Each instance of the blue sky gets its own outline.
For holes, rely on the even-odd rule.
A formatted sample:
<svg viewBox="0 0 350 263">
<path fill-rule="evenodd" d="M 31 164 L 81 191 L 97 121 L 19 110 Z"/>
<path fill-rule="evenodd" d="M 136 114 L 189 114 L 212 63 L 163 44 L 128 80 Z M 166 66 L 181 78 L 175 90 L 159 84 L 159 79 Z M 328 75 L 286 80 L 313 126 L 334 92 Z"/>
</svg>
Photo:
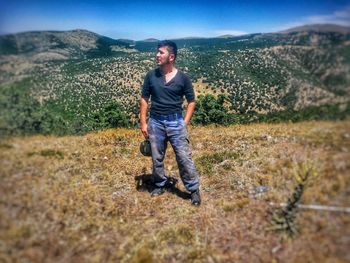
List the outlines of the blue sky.
<svg viewBox="0 0 350 263">
<path fill-rule="evenodd" d="M 195 36 L 202 37 L 212 37 L 227 34 L 239 35 L 247 33 L 274 32 L 300 25 L 320 23 L 331 23 L 350 26 L 350 0 L 344 1 L 329 0 L 293 1 L 223 1 L 219 0 L 213 1 L 184 1 L 180 0 L 166 1 L 140 1 L 136 0 L 122 1 L 99 1 L 83 0 L 69 1 L 63 0 L 59 1 L 13 0 L 0 0 L 0 34 L 14 33 L 37 30 L 61 30 L 84 29 L 113 38 L 126 38 L 136 40 L 146 39 L 151 37 L 159 39 L 187 37 Z"/>
</svg>

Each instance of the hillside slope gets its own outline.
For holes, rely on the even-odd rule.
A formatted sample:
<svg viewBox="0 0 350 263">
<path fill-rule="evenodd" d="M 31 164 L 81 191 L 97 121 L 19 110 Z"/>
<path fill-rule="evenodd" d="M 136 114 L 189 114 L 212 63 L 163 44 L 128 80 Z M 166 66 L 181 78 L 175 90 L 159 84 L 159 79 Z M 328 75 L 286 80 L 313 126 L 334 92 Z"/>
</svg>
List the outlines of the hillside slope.
<svg viewBox="0 0 350 263">
<path fill-rule="evenodd" d="M 120 40 L 115 40 L 86 30 L 76 29 L 78 30 L 64 31 L 40 31 L 26 32 L 15 34 L 0 36 L 0 55 L 24 55 L 30 59 L 33 57 L 40 61 L 84 58 L 96 56 L 103 56 L 112 55 L 115 48 L 128 48 L 129 44 Z"/>
<path fill-rule="evenodd" d="M 155 67 L 154 58 L 154 49 L 157 42 L 151 41 L 138 42 L 130 49 L 130 40 L 124 46 L 118 46 L 120 41 L 108 39 L 87 31 L 55 33 L 49 32 L 33 33 L 10 36 L 13 38 L 24 39 L 34 47 L 26 51 L 25 46 L 18 44 L 19 49 L 15 52 L 1 55 L 0 74 L 0 110 L 4 113 L 0 118 L 0 133 L 40 133 L 71 134 L 82 133 L 101 128 L 99 122 L 102 117 L 109 113 L 111 103 L 128 116 L 130 125 L 138 125 L 138 104 L 142 82 L 147 71 Z M 182 39 L 174 40 L 180 46 L 177 66 L 191 77 L 197 95 L 213 95 L 224 94 L 226 111 L 237 116 L 231 119 L 244 119 L 243 123 L 265 118 L 260 115 L 277 114 L 292 111 L 299 112 L 308 111 L 310 107 L 317 107 L 313 111 L 323 111 L 321 107 L 337 107 L 340 113 L 349 108 L 350 94 L 350 34 L 342 28 L 326 25 L 317 27 L 318 31 L 311 27 L 299 28 L 286 33 L 254 34 L 232 38 Z M 112 127 L 116 124 L 110 123 L 102 128 Z M 309 119 L 318 119 L 317 115 Z M 99 48 L 97 41 L 102 41 Z M 114 115 L 106 118 L 114 119 Z"/>
<path fill-rule="evenodd" d="M 191 206 L 178 175 L 173 153 L 169 149 L 165 167 L 168 175 L 178 180 L 177 189 L 155 198 L 150 198 L 148 181 L 151 170 L 151 161 L 140 154 L 138 149 L 141 135 L 139 130 L 112 129 L 82 136 L 55 137 L 50 136 L 10 137 L 0 143 L 0 234 L 1 238 L 0 257 L 5 262 L 24 260 L 35 262 L 45 261 L 84 262 L 282 262 L 348 262 L 350 258 L 349 248 L 350 224 L 348 214 L 310 210 L 293 210 L 294 221 L 290 224 L 297 230 L 292 239 L 288 237 L 288 230 L 271 231 L 277 225 L 273 218 L 281 209 L 269 203 L 286 202 L 295 193 L 294 188 L 301 183 L 300 178 L 308 174 L 308 181 L 301 196 L 301 203 L 346 207 L 350 206 L 349 190 L 350 180 L 350 121 L 339 122 L 306 122 L 294 124 L 232 126 L 226 127 L 188 127 L 194 160 L 200 173 L 203 202 L 200 208 Z"/>
</svg>

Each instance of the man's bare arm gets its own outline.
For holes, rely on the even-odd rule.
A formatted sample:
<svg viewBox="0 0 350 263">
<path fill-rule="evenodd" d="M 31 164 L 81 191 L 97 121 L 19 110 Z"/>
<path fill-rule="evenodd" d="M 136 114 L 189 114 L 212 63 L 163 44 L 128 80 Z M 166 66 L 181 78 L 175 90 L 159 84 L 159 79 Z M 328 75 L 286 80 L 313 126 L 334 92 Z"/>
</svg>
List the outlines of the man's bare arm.
<svg viewBox="0 0 350 263">
<path fill-rule="evenodd" d="M 188 103 L 187 108 L 186 114 L 184 120 L 186 124 L 187 125 L 188 125 L 195 109 L 195 105 L 196 105 L 195 101 L 192 101 Z"/>
<path fill-rule="evenodd" d="M 147 117 L 148 103 L 148 99 L 141 97 L 140 104 L 140 125 L 141 131 L 144 136 L 147 140 L 148 137 L 147 124 L 146 115 Z"/>
</svg>

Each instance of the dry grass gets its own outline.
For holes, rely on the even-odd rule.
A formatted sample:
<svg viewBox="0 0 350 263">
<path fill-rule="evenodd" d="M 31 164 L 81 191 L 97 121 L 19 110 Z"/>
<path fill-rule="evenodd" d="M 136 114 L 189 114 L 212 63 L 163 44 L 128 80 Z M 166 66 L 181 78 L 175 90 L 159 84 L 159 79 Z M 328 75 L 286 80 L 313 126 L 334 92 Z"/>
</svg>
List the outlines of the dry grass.
<svg viewBox="0 0 350 263">
<path fill-rule="evenodd" d="M 47 136 L 15 137 L 2 140 L 0 144 L 1 167 L 0 188 L 0 262 L 349 262 L 350 215 L 346 214 L 305 210 L 296 212 L 296 221 L 299 231 L 293 238 L 289 238 L 282 232 L 269 231 L 272 223 L 271 216 L 275 208 L 270 206 L 269 202 L 286 202 L 292 193 L 296 183 L 295 176 L 305 164 L 317 174 L 307 185 L 302 196 L 302 203 L 342 206 L 350 206 L 350 162 L 350 121 L 337 122 L 310 122 L 272 125 L 258 124 L 243 126 L 215 127 L 190 127 L 190 137 L 194 158 L 201 173 L 202 206 L 198 208 L 191 206 L 180 180 L 176 190 L 155 198 L 150 198 L 145 180 L 151 172 L 151 160 L 140 155 L 138 148 L 141 137 L 139 130 L 113 129 L 81 136 L 61 137 Z M 168 175 L 179 179 L 173 152 L 169 150 L 167 154 L 166 166 Z M 257 186 L 266 186 L 267 192 L 254 192 Z"/>
</svg>

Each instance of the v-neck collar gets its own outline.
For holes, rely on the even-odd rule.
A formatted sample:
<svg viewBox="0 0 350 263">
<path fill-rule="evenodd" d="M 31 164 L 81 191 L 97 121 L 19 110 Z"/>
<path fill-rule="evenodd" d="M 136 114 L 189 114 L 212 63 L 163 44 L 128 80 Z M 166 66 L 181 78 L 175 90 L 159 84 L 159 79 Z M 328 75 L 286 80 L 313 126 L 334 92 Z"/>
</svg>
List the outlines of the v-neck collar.
<svg viewBox="0 0 350 263">
<path fill-rule="evenodd" d="M 166 78 L 164 73 L 161 71 L 162 77 L 164 84 L 164 85 L 168 86 L 175 78 L 177 75 L 179 71 L 180 70 L 176 69 L 177 71 L 173 77 L 167 82 L 166 83 Z"/>
</svg>

